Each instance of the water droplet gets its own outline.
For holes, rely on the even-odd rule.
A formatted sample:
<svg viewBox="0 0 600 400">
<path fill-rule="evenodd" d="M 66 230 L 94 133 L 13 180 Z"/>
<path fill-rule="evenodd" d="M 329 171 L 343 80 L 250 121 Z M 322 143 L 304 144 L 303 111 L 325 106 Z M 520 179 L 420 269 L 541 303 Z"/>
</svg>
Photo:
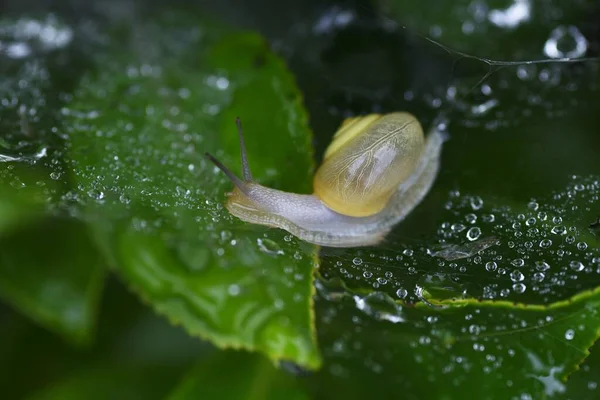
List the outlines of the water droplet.
<svg viewBox="0 0 600 400">
<path fill-rule="evenodd" d="M 465 218 L 466 222 L 470 224 L 474 224 L 477 220 L 477 216 L 475 214 L 471 213 L 470 213 L 465 216 Z"/>
<path fill-rule="evenodd" d="M 355 257 L 352 261 L 354 265 L 358 266 L 362 264 L 363 262 L 363 260 L 361 258 L 357 257 Z"/>
<path fill-rule="evenodd" d="M 466 236 L 468 240 L 472 241 L 476 240 L 480 237 L 481 233 L 481 232 L 480 228 L 476 227 L 471 227 L 467 232 Z"/>
<path fill-rule="evenodd" d="M 520 294 L 524 292 L 525 292 L 527 286 L 522 283 L 514 283 L 512 287 L 514 292 Z"/>
<path fill-rule="evenodd" d="M 234 296 L 236 296 L 240 294 L 241 290 L 240 286 L 236 284 L 232 284 L 228 286 L 228 291 L 229 295 Z"/>
<path fill-rule="evenodd" d="M 583 251 L 587 249 L 588 247 L 587 243 L 585 242 L 579 242 L 577 245 L 577 249 Z"/>
<path fill-rule="evenodd" d="M 229 240 L 233 236 L 232 232 L 227 230 L 224 230 L 220 232 L 220 237 L 223 242 L 225 242 Z"/>
<path fill-rule="evenodd" d="M 537 282 L 540 282 L 544 280 L 545 276 L 546 275 L 542 272 L 535 272 L 532 277 L 533 280 Z"/>
<path fill-rule="evenodd" d="M 521 271 L 517 270 L 513 270 L 510 274 L 510 279 L 514 282 L 520 282 L 524 280 L 525 278 L 524 274 Z"/>
<path fill-rule="evenodd" d="M 549 248 L 552 244 L 552 240 L 546 238 L 546 239 L 541 240 L 539 244 L 539 247 L 544 248 Z"/>
<path fill-rule="evenodd" d="M 487 271 L 492 272 L 496 270 L 497 268 L 497 266 L 496 262 L 492 261 L 486 263 L 485 267 Z"/>
<path fill-rule="evenodd" d="M 571 25 L 567 26 L 559 26 L 553 29 L 544 45 L 544 53 L 551 58 L 576 58 L 584 56 L 587 50 L 588 44 L 586 39 L 576 26 Z"/>
<path fill-rule="evenodd" d="M 402 299 L 406 298 L 408 294 L 408 291 L 406 289 L 402 288 L 401 288 L 397 290 L 396 293 L 397 296 Z"/>
<path fill-rule="evenodd" d="M 285 254 L 284 252 L 276 242 L 270 239 L 264 239 L 258 238 L 257 241 L 258 246 L 260 250 L 267 254 L 272 255 L 281 255 Z"/>
<path fill-rule="evenodd" d="M 480 334 L 481 328 L 477 325 L 470 325 L 469 328 L 469 333 L 473 335 L 478 335 Z"/>
<path fill-rule="evenodd" d="M 367 314 L 379 320 L 383 320 L 395 323 L 404 321 L 402 314 L 402 307 L 396 303 L 390 296 L 382 292 L 374 292 L 362 297 L 357 295 L 353 296 L 357 308 Z"/>
<path fill-rule="evenodd" d="M 131 200 L 127 195 L 123 194 L 121 194 L 119 198 L 119 201 L 124 204 L 128 204 L 132 201 Z"/>
<path fill-rule="evenodd" d="M 570 341 L 571 340 L 574 338 L 575 332 L 573 329 L 568 329 L 565 333 L 565 339 Z"/>
<path fill-rule="evenodd" d="M 495 220 L 495 215 L 493 214 L 483 214 L 482 217 L 482 221 L 486 223 L 493 223 Z"/>
<path fill-rule="evenodd" d="M 367 278 L 371 278 L 373 275 L 373 273 L 369 271 L 364 271 L 363 273 L 363 277 L 369 279 Z"/>
<path fill-rule="evenodd" d="M 466 227 L 466 226 L 462 224 L 456 223 L 451 225 L 451 230 L 455 232 L 460 232 L 467 228 Z"/>
<path fill-rule="evenodd" d="M 524 260 L 520 258 L 519 258 L 512 260 L 511 264 L 516 267 L 522 267 L 524 264 Z"/>
<path fill-rule="evenodd" d="M 584 264 L 579 261 L 571 261 L 569 265 L 572 271 L 579 272 L 581 271 L 585 268 Z"/>
<path fill-rule="evenodd" d="M 482 208 L 484 203 L 482 199 L 480 197 L 476 196 L 470 198 L 470 204 L 473 210 L 477 211 L 478 210 Z"/>
<path fill-rule="evenodd" d="M 423 336 L 419 337 L 419 344 L 423 345 L 427 345 L 431 343 L 431 338 L 427 336 Z"/>
<path fill-rule="evenodd" d="M 567 233 L 566 227 L 562 225 L 556 225 L 551 229 L 551 233 L 559 235 L 563 235 Z"/>
<path fill-rule="evenodd" d="M 537 261 L 535 262 L 536 270 L 543 272 L 548 270 L 549 268 L 550 270 L 550 265 L 544 261 Z"/>
<path fill-rule="evenodd" d="M 538 215 L 538 219 L 541 221 L 546 221 L 547 219 L 547 213 L 545 212 L 539 212 Z"/>
<path fill-rule="evenodd" d="M 90 198 L 97 200 L 103 200 L 105 196 L 104 192 L 101 191 L 96 189 L 93 189 L 89 191 L 87 193 Z"/>
</svg>

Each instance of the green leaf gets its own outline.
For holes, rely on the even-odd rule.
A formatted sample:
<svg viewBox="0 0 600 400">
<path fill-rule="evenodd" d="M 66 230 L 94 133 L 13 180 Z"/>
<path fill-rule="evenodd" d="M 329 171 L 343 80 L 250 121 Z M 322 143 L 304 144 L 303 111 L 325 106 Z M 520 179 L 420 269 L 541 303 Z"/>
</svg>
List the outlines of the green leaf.
<svg viewBox="0 0 600 400">
<path fill-rule="evenodd" d="M 259 355 L 244 352 L 222 351 L 211 358 L 200 362 L 189 372 L 184 380 L 167 399 L 172 400 L 189 400 L 201 398 L 248 400 L 302 399 L 309 400 L 308 396 L 299 386 L 298 382 L 294 377 L 283 371 L 274 367 L 271 362 Z"/>
<path fill-rule="evenodd" d="M 43 178 L 38 180 L 40 174 L 29 166 L 20 170 L 19 166 L 10 165 L 10 168 L 0 171 L 3 176 L 0 179 L 0 235 L 11 231 L 12 229 L 17 228 L 42 217 L 46 210 L 47 198 L 51 189 L 46 185 Z M 37 182 L 44 184 L 39 186 Z"/>
<path fill-rule="evenodd" d="M 327 344 L 325 351 L 327 364 L 321 377 L 323 396 L 351 394 L 352 398 L 360 398 L 368 395 L 370 387 L 384 384 L 401 391 L 406 398 L 430 398 L 465 399 L 465 385 L 469 385 L 468 398 L 488 399 L 497 398 L 546 398 L 565 392 L 567 378 L 589 354 L 588 349 L 599 337 L 600 315 L 600 289 L 580 294 L 570 299 L 545 306 L 535 306 L 502 301 L 479 301 L 470 300 L 441 302 L 441 308 L 429 307 L 420 302 L 415 308 L 398 305 L 392 314 L 393 300 L 386 296 L 345 294 L 339 303 L 321 302 L 319 311 L 323 315 L 329 315 L 334 307 L 338 316 L 334 324 L 329 324 L 320 340 Z M 348 349 L 358 344 L 370 350 L 367 358 Z M 360 386 L 347 384 L 360 379 Z M 352 329 L 358 323 L 362 329 Z M 323 318 L 322 323 L 330 322 Z"/>
<path fill-rule="evenodd" d="M 72 342 L 81 344 L 90 342 L 95 321 L 96 306 L 102 285 L 103 278 L 101 261 L 89 238 L 85 225 L 51 218 L 67 188 L 61 151 L 62 143 L 56 132 L 60 131 L 58 122 L 62 100 L 61 93 L 78 80 L 80 70 L 77 62 L 70 63 L 67 74 L 62 64 L 69 59 L 71 28 L 51 15 L 42 18 L 0 19 L 0 29 L 4 51 L 0 52 L 0 183 L 0 296 L 26 315 L 52 331 L 57 332 Z M 23 52 L 12 54 L 11 49 Z"/>
<path fill-rule="evenodd" d="M 138 367 L 134 368 L 110 365 L 100 365 L 95 367 L 76 372 L 66 379 L 29 397 L 30 400 L 78 400 L 82 399 L 99 400 L 111 399 L 120 400 L 155 400 L 163 399 L 170 389 L 181 370 L 170 366 L 154 367 Z"/>
<path fill-rule="evenodd" d="M 42 325 L 62 335 L 77 344 L 87 344 L 91 341 L 96 315 L 96 311 L 104 277 L 102 260 L 89 237 L 83 224 L 56 218 L 49 218 L 40 223 L 14 230 L 10 235 L 4 235 L 0 240 L 0 295 L 22 312 Z"/>
<path fill-rule="evenodd" d="M 310 368 L 318 367 L 320 359 L 314 336 L 312 305 L 312 278 L 315 248 L 285 239 L 283 232 L 245 224 L 230 216 L 223 206 L 224 195 L 232 186 L 217 169 L 203 158 L 204 151 L 210 151 L 235 171 L 241 170 L 235 118 L 239 115 L 245 128 L 249 157 L 255 179 L 265 185 L 298 192 L 308 191 L 312 166 L 307 117 L 294 81 L 281 60 L 270 52 L 261 38 L 254 34 L 226 34 L 200 20 L 187 21 L 180 15 L 164 15 L 160 24 L 136 25 L 125 41 L 130 47 L 116 45 L 98 57 L 98 72 L 87 76 L 65 112 L 69 133 L 70 154 L 78 185 L 78 196 L 97 241 L 105 254 L 128 285 L 159 312 L 194 335 L 207 339 L 219 346 L 259 350 L 274 360 L 288 360 Z"/>
<path fill-rule="evenodd" d="M 524 204 L 509 205 L 506 199 L 491 200 L 452 191 L 446 199 L 437 199 L 445 208 L 435 233 L 411 245 L 401 243 L 402 234 L 391 236 L 385 246 L 375 249 L 324 251 L 320 272 L 325 278 L 317 282 L 321 299 L 318 303 L 320 334 L 326 365 L 320 378 L 326 396 L 340 390 L 360 397 L 369 394 L 348 383 L 361 379 L 361 386 L 388 385 L 402 391 L 409 398 L 464 398 L 465 382 L 486 382 L 468 385 L 471 398 L 547 398 L 566 393 L 568 377 L 584 362 L 600 333 L 600 254 L 587 224 L 594 219 L 600 187 L 597 177 L 575 177 L 562 189 Z M 368 348 L 366 361 L 363 353 L 354 354 L 349 348 Z"/>
<path fill-rule="evenodd" d="M 585 362 L 580 365 L 578 370 L 571 374 L 565 386 L 565 390 L 556 396 L 557 399 L 569 399 L 574 400 L 578 399 L 593 398 L 599 389 L 600 377 L 600 371 L 598 367 L 600 364 L 600 346 L 597 341 L 596 343 L 590 350 L 590 355 L 586 358 Z"/>
<path fill-rule="evenodd" d="M 2 102 L 0 109 L 0 233 L 42 217 L 50 201 L 57 195 L 60 184 L 51 178 L 51 173 L 60 166 L 60 162 L 53 157 L 51 146 L 54 141 L 50 131 L 55 124 L 55 115 L 59 107 L 53 100 L 53 95 L 49 94 L 52 88 L 47 60 L 40 57 L 27 60 L 21 63 L 3 57 L 0 68 L 0 98 Z M 0 20 L 0 28 L 4 33 L 16 31 L 18 23 L 10 23 Z"/>
</svg>

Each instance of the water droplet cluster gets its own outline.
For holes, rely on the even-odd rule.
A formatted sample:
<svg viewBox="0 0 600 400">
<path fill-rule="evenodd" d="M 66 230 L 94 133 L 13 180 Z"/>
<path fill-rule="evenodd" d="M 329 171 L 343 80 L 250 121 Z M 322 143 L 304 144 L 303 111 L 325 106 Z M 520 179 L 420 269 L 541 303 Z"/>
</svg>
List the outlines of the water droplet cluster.
<svg viewBox="0 0 600 400">
<path fill-rule="evenodd" d="M 595 178 L 574 177 L 572 181 L 564 190 L 553 193 L 544 199 L 532 200 L 520 208 L 495 204 L 478 196 L 463 195 L 457 191 L 450 192 L 445 206 L 447 218 L 439 224 L 436 236 L 431 243 L 407 246 L 403 249 L 384 245 L 375 251 L 361 250 L 340 251 L 327 249 L 322 252 L 325 266 L 322 270 L 325 278 L 338 277 L 349 287 L 384 293 L 398 300 L 412 302 L 467 298 L 531 302 L 543 304 L 553 299 L 567 298 L 582 290 L 600 285 L 600 253 L 596 245 L 597 239 L 587 227 L 594 220 L 593 216 L 599 209 L 600 182 Z M 394 238 L 392 233 L 391 240 L 403 240 Z"/>
</svg>

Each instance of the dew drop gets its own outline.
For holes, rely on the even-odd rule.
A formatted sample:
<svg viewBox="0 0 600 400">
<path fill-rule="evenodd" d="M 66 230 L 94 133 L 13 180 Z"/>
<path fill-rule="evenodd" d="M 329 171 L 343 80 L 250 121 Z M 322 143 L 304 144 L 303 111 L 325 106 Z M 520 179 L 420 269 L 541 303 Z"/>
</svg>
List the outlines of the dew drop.
<svg viewBox="0 0 600 400">
<path fill-rule="evenodd" d="M 495 215 L 493 214 L 483 214 L 482 217 L 482 221 L 486 223 L 493 223 L 495 220 Z"/>
<path fill-rule="evenodd" d="M 544 53 L 551 58 L 575 58 L 582 57 L 587 52 L 588 43 L 586 39 L 576 26 L 571 25 L 567 26 L 560 25 L 553 29 L 544 45 Z"/>
<path fill-rule="evenodd" d="M 89 191 L 87 193 L 90 198 L 97 200 L 103 200 L 105 196 L 104 192 L 101 191 L 96 189 L 93 189 Z"/>
<path fill-rule="evenodd" d="M 532 277 L 533 280 L 537 282 L 540 282 L 544 280 L 545 276 L 546 275 L 542 272 L 535 272 Z"/>
<path fill-rule="evenodd" d="M 543 272 L 548 270 L 549 268 L 550 270 L 550 265 L 544 261 L 536 261 L 535 264 L 536 270 Z"/>
<path fill-rule="evenodd" d="M 486 263 L 485 267 L 487 271 L 492 272 L 496 270 L 497 268 L 497 266 L 496 262 L 492 261 Z"/>
<path fill-rule="evenodd" d="M 470 198 L 470 204 L 472 209 L 476 211 L 481 209 L 482 208 L 484 203 L 480 196 L 476 196 Z"/>
<path fill-rule="evenodd" d="M 470 213 L 465 216 L 465 221 L 470 224 L 474 224 L 477 220 L 477 216 L 475 214 L 471 213 Z"/>
<path fill-rule="evenodd" d="M 124 204 L 128 204 L 132 201 L 131 200 L 127 195 L 123 194 L 122 193 L 119 197 L 119 201 Z"/>
<path fill-rule="evenodd" d="M 469 333 L 473 335 L 479 335 L 481 328 L 477 325 L 470 325 L 469 328 Z"/>
<path fill-rule="evenodd" d="M 520 282 L 524 280 L 525 278 L 524 274 L 521 271 L 517 270 L 513 270 L 510 274 L 510 279 L 514 282 Z"/>
<path fill-rule="evenodd" d="M 516 267 L 522 267 L 524 264 L 524 260 L 520 258 L 519 258 L 512 260 L 511 264 Z"/>
<path fill-rule="evenodd" d="M 228 294 L 232 296 L 236 296 L 240 294 L 241 290 L 240 286 L 236 284 L 232 284 L 228 286 Z"/>
<path fill-rule="evenodd" d="M 522 283 L 514 283 L 512 287 L 514 292 L 520 294 L 524 292 L 525 292 L 527 286 Z"/>
<path fill-rule="evenodd" d="M 476 227 L 471 227 L 467 232 L 466 236 L 468 240 L 473 241 L 477 240 L 480 236 L 481 235 L 481 231 L 480 228 Z"/>
<path fill-rule="evenodd" d="M 571 261 L 569 265 L 572 271 L 579 272 L 581 271 L 585 268 L 584 264 L 579 261 Z"/>
<path fill-rule="evenodd" d="M 388 321 L 394 323 L 405 321 L 402 315 L 402 308 L 400 305 L 396 304 L 394 300 L 386 294 L 382 292 L 373 292 L 363 297 L 356 295 L 353 297 L 355 302 L 356 308 L 375 319 Z"/>
<path fill-rule="evenodd" d="M 258 238 L 257 241 L 258 246 L 261 251 L 267 254 L 272 255 L 281 255 L 285 254 L 284 252 L 276 242 L 270 239 L 264 239 Z"/>
<path fill-rule="evenodd" d="M 455 232 L 460 232 L 467 228 L 466 227 L 466 226 L 462 224 L 456 223 L 451 225 L 451 230 Z"/>
<path fill-rule="evenodd" d="M 568 329 L 565 333 L 565 339 L 570 341 L 571 340 L 574 338 L 575 332 L 573 329 Z"/>
</svg>

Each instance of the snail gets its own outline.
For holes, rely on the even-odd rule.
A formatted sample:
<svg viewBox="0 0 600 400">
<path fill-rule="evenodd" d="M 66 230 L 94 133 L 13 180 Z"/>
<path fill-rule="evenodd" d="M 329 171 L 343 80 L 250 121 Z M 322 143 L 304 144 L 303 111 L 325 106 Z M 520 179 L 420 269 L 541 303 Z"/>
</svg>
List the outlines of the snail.
<svg viewBox="0 0 600 400">
<path fill-rule="evenodd" d="M 204 153 L 235 185 L 233 192 L 229 193 L 226 207 L 231 214 L 246 222 L 282 229 L 307 242 L 327 247 L 357 247 L 375 245 L 383 241 L 387 233 L 420 203 L 432 186 L 439 169 L 439 161 L 444 138 L 443 133 L 435 129 L 425 139 L 421 125 L 413 115 L 405 112 L 396 112 L 387 114 L 373 114 L 345 119 L 326 151 L 323 160 L 314 177 L 314 191 L 312 195 L 290 193 L 262 186 L 253 181 L 244 142 L 244 137 L 239 117 L 236 121 L 240 143 L 243 178 L 242 180 L 209 153 Z"/>
</svg>

